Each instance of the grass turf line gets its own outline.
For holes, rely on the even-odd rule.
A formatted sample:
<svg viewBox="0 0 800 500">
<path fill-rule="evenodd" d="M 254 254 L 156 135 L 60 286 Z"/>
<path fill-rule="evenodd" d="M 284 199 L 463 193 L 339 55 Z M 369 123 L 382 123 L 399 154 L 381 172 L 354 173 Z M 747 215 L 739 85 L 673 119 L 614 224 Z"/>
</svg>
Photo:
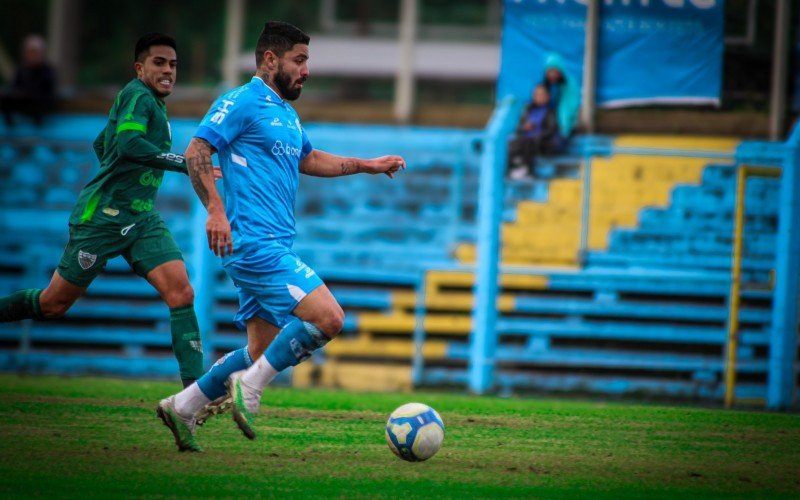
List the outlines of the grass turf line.
<svg viewBox="0 0 800 500">
<path fill-rule="evenodd" d="M 793 415 L 662 406 L 535 399 L 505 399 L 434 393 L 396 394 L 358 394 L 327 390 L 267 389 L 256 424 L 258 439 L 252 442 L 243 438 L 228 415 L 213 418 L 197 433 L 205 454 L 178 454 L 170 433 L 153 414 L 159 399 L 179 389 L 176 383 L 82 377 L 78 378 L 0 376 L 0 496 L 45 495 L 93 497 L 108 496 L 263 496 L 390 497 L 431 495 L 435 497 L 625 497 L 792 496 L 800 493 L 800 417 Z M 427 463 L 407 463 L 395 458 L 384 442 L 383 427 L 390 411 L 409 401 L 425 402 L 438 410 L 446 424 L 444 448 Z"/>
</svg>

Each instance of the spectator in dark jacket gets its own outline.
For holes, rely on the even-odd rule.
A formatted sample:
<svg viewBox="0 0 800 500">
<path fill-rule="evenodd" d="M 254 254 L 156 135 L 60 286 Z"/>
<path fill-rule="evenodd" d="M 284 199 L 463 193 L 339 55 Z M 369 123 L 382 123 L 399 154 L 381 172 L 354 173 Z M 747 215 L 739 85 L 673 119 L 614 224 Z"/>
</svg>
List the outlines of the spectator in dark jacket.
<svg viewBox="0 0 800 500">
<path fill-rule="evenodd" d="M 55 72 L 45 59 L 45 42 L 43 38 L 37 35 L 30 35 L 23 41 L 21 62 L 16 70 L 12 87 L 0 96 L 0 104 L 7 125 L 12 127 L 14 114 L 28 115 L 37 125 L 41 125 L 45 116 L 54 110 L 55 103 L 56 81 Z"/>
<path fill-rule="evenodd" d="M 532 175 L 532 171 L 537 155 L 542 154 L 546 155 L 556 153 L 554 141 L 558 134 L 558 122 L 555 114 L 549 105 L 550 97 L 546 86 L 538 85 L 533 91 L 532 100 L 526 107 L 521 116 L 515 135 L 509 144 L 509 176 L 513 179 L 519 179 Z"/>
<path fill-rule="evenodd" d="M 577 122 L 581 99 L 580 86 L 577 82 L 567 71 L 564 63 L 560 55 L 556 53 L 549 53 L 545 61 L 545 73 L 541 83 L 547 87 L 550 95 L 549 107 L 555 112 L 558 125 L 558 133 L 552 142 L 552 146 L 556 149 L 555 153 L 560 153 L 565 149 L 572 135 Z"/>
</svg>

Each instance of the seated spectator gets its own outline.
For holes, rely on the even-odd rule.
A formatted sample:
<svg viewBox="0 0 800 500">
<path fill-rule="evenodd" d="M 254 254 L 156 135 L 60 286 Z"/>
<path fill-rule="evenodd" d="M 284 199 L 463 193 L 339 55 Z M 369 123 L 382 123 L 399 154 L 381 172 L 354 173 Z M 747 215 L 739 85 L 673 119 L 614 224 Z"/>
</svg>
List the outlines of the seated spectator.
<svg viewBox="0 0 800 500">
<path fill-rule="evenodd" d="M 536 86 L 532 94 L 532 99 L 523 112 L 514 137 L 509 144 L 509 177 L 513 179 L 519 179 L 531 176 L 537 154 L 556 154 L 558 145 L 558 126 L 555 114 L 550 107 L 550 96 L 546 86 L 541 84 Z"/>
<path fill-rule="evenodd" d="M 12 87 L 0 95 L 0 104 L 6 123 L 9 127 L 13 125 L 15 113 L 29 116 L 37 125 L 41 125 L 45 116 L 54 110 L 56 85 L 55 72 L 45 59 L 45 42 L 43 38 L 37 35 L 30 35 L 23 41 L 21 61 L 15 73 Z"/>
<path fill-rule="evenodd" d="M 563 61 L 560 55 L 556 53 L 552 53 L 547 56 L 545 63 L 545 74 L 541 84 L 545 85 L 550 94 L 550 108 L 555 112 L 558 124 L 558 134 L 554 141 L 555 150 L 556 154 L 564 151 L 576 125 L 581 99 L 579 83 L 565 70 Z"/>
</svg>

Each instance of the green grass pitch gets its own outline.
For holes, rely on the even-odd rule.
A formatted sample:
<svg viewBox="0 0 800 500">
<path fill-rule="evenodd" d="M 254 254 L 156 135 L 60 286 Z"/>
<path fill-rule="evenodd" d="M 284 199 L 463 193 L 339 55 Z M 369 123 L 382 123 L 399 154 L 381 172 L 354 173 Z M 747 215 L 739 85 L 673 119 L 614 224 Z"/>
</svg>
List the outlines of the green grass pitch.
<svg viewBox="0 0 800 500">
<path fill-rule="evenodd" d="M 539 498 L 601 497 L 614 498 L 743 497 L 800 496 L 800 417 L 796 415 L 711 409 L 545 399 L 506 399 L 435 393 L 395 394 L 357 394 L 327 390 L 267 389 L 257 423 L 258 439 L 251 442 L 242 437 L 227 414 L 211 420 L 197 432 L 205 452 L 201 454 L 178 453 L 169 432 L 153 414 L 158 400 L 178 389 L 176 383 L 100 378 L 71 378 L 0 375 L 0 497 L 156 497 L 385 497 L 479 498 L 496 497 Z M 409 401 L 425 402 L 439 411 L 447 427 L 441 452 L 425 463 L 406 463 L 396 458 L 385 444 L 383 429 L 387 416 L 396 406 Z"/>
</svg>

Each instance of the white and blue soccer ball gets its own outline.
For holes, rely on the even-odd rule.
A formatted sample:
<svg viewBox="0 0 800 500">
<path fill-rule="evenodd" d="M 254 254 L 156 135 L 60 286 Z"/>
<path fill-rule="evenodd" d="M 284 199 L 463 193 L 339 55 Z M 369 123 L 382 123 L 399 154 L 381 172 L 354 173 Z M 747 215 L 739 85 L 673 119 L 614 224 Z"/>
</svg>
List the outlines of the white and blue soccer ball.
<svg viewBox="0 0 800 500">
<path fill-rule="evenodd" d="M 426 460 L 433 456 L 440 448 L 444 438 L 445 426 L 440 416 L 433 408 L 421 403 L 406 403 L 392 412 L 387 422 L 385 435 L 389 447 L 395 455 L 404 460 L 413 462 Z"/>
</svg>

